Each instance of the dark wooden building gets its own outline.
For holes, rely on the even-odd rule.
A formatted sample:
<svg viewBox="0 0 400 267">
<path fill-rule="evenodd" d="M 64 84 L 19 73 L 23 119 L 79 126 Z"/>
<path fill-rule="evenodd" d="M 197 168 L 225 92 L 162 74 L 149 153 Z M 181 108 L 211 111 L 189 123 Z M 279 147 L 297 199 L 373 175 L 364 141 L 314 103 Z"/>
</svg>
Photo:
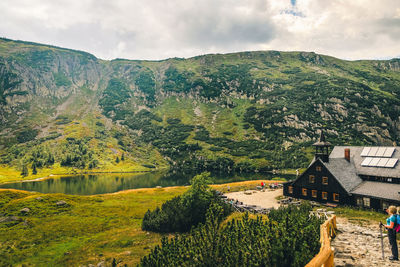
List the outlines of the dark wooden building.
<svg viewBox="0 0 400 267">
<path fill-rule="evenodd" d="M 307 169 L 295 180 L 284 184 L 284 195 L 302 199 L 324 203 L 342 204 L 372 208 L 379 210 L 387 208 L 390 205 L 400 206 L 400 147 L 370 147 L 348 146 L 336 146 L 330 151 L 331 144 L 326 141 L 323 133 L 321 133 L 320 140 L 313 145 L 315 148 L 315 157 Z"/>
</svg>

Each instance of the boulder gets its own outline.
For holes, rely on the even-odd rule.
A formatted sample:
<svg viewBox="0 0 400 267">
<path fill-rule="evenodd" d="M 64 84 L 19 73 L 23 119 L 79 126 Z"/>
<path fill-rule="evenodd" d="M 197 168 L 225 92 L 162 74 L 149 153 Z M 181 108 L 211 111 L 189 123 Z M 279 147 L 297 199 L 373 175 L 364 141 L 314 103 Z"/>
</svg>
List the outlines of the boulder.
<svg viewBox="0 0 400 267">
<path fill-rule="evenodd" d="M 63 200 L 59 201 L 55 204 L 58 206 L 63 206 L 68 205 L 66 204 L 68 203 Z"/>
<path fill-rule="evenodd" d="M 21 221 L 21 219 L 15 216 L 7 216 L 3 217 L 0 217 L 0 223 L 5 222 L 20 221 Z"/>
<path fill-rule="evenodd" d="M 26 207 L 26 208 L 21 209 L 20 212 L 20 213 L 24 214 L 28 214 L 30 211 L 30 209 Z"/>
</svg>

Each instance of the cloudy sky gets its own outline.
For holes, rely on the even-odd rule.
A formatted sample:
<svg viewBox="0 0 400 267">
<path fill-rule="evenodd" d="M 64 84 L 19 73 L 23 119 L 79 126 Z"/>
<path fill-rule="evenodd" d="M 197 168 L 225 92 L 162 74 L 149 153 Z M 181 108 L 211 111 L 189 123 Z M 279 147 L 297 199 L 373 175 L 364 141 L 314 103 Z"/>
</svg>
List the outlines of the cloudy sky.
<svg viewBox="0 0 400 267">
<path fill-rule="evenodd" d="M 223 53 L 254 50 L 313 51 L 345 59 L 386 59 L 400 56 L 400 0 L 0 0 L 0 36 L 8 38 L 50 44 L 63 47 L 87 51 L 102 59 L 124 58 L 133 59 L 162 59 L 172 57 L 188 57 L 211 53 Z"/>
</svg>

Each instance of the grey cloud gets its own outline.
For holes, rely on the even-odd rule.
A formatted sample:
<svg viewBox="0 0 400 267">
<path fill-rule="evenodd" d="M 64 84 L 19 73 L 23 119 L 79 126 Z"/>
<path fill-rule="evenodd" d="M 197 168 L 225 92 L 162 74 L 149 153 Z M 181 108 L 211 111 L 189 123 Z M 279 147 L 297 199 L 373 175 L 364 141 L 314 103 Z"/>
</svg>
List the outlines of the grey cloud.
<svg viewBox="0 0 400 267">
<path fill-rule="evenodd" d="M 16 39 L 45 43 L 87 51 L 101 58 L 110 59 L 117 57 L 136 59 L 161 59 L 171 57 L 189 57 L 201 54 L 267 49 L 280 50 L 300 50 L 320 52 L 344 58 L 387 57 L 398 55 L 400 32 L 400 3 L 396 0 L 383 0 L 383 4 L 373 1 L 365 2 L 333 0 L 329 1 L 313 0 L 309 1 L 273 0 L 169 0 L 165 1 L 153 0 L 81 0 L 77 1 L 65 0 L 1 0 L 0 5 L 0 36 Z M 305 16 L 296 16 L 294 12 Z"/>
</svg>

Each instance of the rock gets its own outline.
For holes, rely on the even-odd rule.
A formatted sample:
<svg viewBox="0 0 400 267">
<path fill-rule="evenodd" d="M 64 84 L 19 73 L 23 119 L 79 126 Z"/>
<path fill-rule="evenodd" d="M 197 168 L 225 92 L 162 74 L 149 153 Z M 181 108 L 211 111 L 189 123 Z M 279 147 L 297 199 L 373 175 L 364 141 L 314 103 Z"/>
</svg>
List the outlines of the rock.
<svg viewBox="0 0 400 267">
<path fill-rule="evenodd" d="M 156 186 L 157 190 L 158 189 L 162 188 L 162 186 Z"/>
<path fill-rule="evenodd" d="M 37 199 L 35 200 L 41 201 L 44 199 L 42 197 L 38 197 L 34 199 Z"/>
<path fill-rule="evenodd" d="M 24 214 L 28 214 L 30 211 L 30 209 L 28 208 L 24 208 L 20 210 L 20 213 Z"/>
<path fill-rule="evenodd" d="M 3 217 L 0 217 L 0 223 L 5 222 L 20 221 L 21 221 L 21 219 L 15 216 L 7 216 Z"/>
<path fill-rule="evenodd" d="M 104 261 L 102 261 L 98 263 L 97 266 L 98 267 L 106 267 L 106 265 Z"/>
<path fill-rule="evenodd" d="M 66 204 L 68 203 L 63 200 L 59 201 L 55 204 L 58 206 L 63 206 L 68 205 Z"/>
</svg>

